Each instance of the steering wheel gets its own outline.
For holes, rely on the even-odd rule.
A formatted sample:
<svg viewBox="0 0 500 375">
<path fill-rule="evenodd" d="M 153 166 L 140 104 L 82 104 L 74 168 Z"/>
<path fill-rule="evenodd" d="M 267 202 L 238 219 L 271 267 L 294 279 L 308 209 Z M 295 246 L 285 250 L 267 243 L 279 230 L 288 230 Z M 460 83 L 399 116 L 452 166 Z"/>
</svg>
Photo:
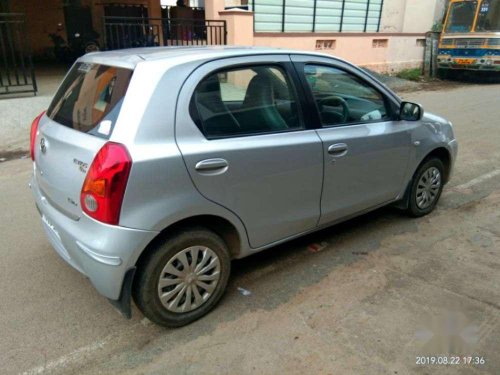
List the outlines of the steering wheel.
<svg viewBox="0 0 500 375">
<path fill-rule="evenodd" d="M 324 105 L 334 107 L 341 106 L 342 108 L 342 115 L 341 113 L 342 118 L 341 118 L 340 122 L 344 123 L 348 121 L 350 114 L 349 108 L 347 103 L 346 100 L 341 97 L 333 95 L 334 96 L 328 96 L 324 98 L 318 100 L 318 103 L 320 107 L 320 111 L 322 111 Z M 335 113 L 339 113 L 337 112 L 335 111 Z"/>
</svg>

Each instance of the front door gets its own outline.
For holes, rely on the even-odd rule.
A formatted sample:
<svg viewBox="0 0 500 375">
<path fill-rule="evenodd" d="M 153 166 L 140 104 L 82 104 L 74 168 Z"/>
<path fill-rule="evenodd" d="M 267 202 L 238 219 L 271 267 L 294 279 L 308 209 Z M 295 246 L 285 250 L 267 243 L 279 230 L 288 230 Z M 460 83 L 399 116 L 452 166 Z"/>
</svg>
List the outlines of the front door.
<svg viewBox="0 0 500 375">
<path fill-rule="evenodd" d="M 227 59 L 208 63 L 197 69 L 186 82 L 180 94 L 179 103 L 187 103 L 177 107 L 176 138 L 192 180 L 201 194 L 208 199 L 230 210 L 240 217 L 247 230 L 251 247 L 257 248 L 314 228 L 317 224 L 320 214 L 320 200 L 323 170 L 322 143 L 315 130 L 305 127 L 293 78 L 293 69 L 288 55 L 278 55 Z"/>
<path fill-rule="evenodd" d="M 395 199 L 401 191 L 409 158 L 410 142 L 409 124 L 395 121 L 389 99 L 371 84 L 353 72 L 329 64 L 302 61 L 296 65 L 308 90 L 311 100 L 317 108 L 319 125 L 317 132 L 322 141 L 324 162 L 324 183 L 321 204 L 321 214 L 320 225 L 336 221 L 388 202 Z"/>
</svg>

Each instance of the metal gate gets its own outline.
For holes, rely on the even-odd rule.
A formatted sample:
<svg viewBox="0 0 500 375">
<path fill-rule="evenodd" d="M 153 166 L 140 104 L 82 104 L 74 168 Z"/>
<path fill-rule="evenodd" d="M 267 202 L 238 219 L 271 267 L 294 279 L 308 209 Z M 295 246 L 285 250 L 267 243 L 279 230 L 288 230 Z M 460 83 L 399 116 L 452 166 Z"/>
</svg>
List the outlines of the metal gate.
<svg viewBox="0 0 500 375">
<path fill-rule="evenodd" d="M 105 47 L 109 50 L 138 47 L 159 46 L 215 45 L 224 45 L 227 43 L 226 34 L 226 20 L 175 19 L 171 18 L 120 17 L 104 17 L 104 33 Z"/>
<path fill-rule="evenodd" d="M 33 65 L 27 39 L 25 20 L 25 15 L 20 13 L 0 13 L 0 95 L 32 92 L 36 94 L 37 88 Z"/>
</svg>

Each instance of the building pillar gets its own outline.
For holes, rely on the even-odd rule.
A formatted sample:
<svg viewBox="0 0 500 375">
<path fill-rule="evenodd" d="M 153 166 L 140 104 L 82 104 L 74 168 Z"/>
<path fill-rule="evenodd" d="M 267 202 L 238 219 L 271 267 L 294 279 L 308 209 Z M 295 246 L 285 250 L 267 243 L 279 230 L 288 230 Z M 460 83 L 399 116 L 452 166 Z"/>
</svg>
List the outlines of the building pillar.
<svg viewBox="0 0 500 375">
<path fill-rule="evenodd" d="M 226 21 L 227 35 L 227 45 L 250 46 L 254 46 L 254 39 L 253 20 L 254 16 L 253 12 L 239 9 L 232 9 L 230 10 L 224 10 L 219 12 L 220 19 Z"/>
<path fill-rule="evenodd" d="M 161 18 L 162 13 L 161 10 L 161 1 L 159 0 L 148 0 L 148 13 L 149 17 L 154 18 Z"/>
<path fill-rule="evenodd" d="M 205 19 L 208 20 L 216 20 L 220 19 L 219 13 L 220 11 L 224 11 L 225 7 L 225 0 L 205 0 Z"/>
<path fill-rule="evenodd" d="M 100 47 L 102 50 L 105 46 L 106 41 L 105 40 L 104 19 L 103 21 L 104 15 L 104 6 L 100 4 L 99 5 L 92 1 L 90 1 L 88 5 L 91 9 L 92 20 L 93 28 L 99 35 L 99 41 Z"/>
<path fill-rule="evenodd" d="M 158 42 L 160 46 L 164 46 L 163 33 L 163 27 L 161 19 L 162 15 L 161 0 L 148 0 L 148 17 L 156 19 L 150 22 L 150 24 L 153 29 L 153 33 L 158 35 Z"/>
</svg>

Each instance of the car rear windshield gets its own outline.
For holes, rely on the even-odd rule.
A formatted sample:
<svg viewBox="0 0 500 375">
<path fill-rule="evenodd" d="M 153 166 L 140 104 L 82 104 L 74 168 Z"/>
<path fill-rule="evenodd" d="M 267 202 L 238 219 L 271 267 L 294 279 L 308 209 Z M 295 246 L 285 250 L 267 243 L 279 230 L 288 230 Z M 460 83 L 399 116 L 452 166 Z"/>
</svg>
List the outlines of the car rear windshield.
<svg viewBox="0 0 500 375">
<path fill-rule="evenodd" d="M 57 123 L 80 131 L 108 139 L 111 134 L 123 100 L 129 84 L 133 71 L 128 69 L 97 64 L 77 63 L 71 69 L 55 96 L 48 110 L 48 116 Z"/>
</svg>

